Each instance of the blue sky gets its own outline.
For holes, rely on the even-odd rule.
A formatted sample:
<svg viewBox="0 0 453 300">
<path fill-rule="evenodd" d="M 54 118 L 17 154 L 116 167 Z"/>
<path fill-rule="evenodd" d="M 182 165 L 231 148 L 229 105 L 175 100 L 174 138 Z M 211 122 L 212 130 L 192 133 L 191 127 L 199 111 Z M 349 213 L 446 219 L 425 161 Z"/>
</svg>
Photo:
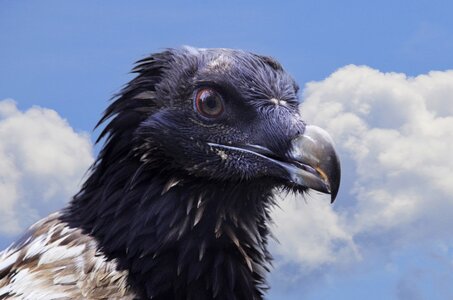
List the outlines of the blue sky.
<svg viewBox="0 0 453 300">
<path fill-rule="evenodd" d="M 311 222 L 300 224 L 298 218 L 276 230 L 283 237 L 280 241 L 294 248 L 291 254 L 274 245 L 278 266 L 271 276 L 270 299 L 451 299 L 453 295 L 453 239 L 449 231 L 453 206 L 451 202 L 452 165 L 439 159 L 449 155 L 452 141 L 448 128 L 452 128 L 453 106 L 452 74 L 453 64 L 453 4 L 449 1 L 291 1 L 276 3 L 261 1 L 108 1 L 28 1 L 0 1 L 0 138 L 0 148 L 11 152 L 0 152 L 0 178 L 11 185 L 0 185 L 0 195 L 18 194 L 14 201 L 0 200 L 0 207 L 21 211 L 14 216 L 25 219 L 8 230 L 7 215 L 0 219 L 0 246 L 6 247 L 20 230 L 34 220 L 64 205 L 72 190 L 57 187 L 68 182 L 79 183 L 83 169 L 92 159 L 90 140 L 94 140 L 97 134 L 91 131 L 108 101 L 131 77 L 129 72 L 134 61 L 164 48 L 182 46 L 239 48 L 276 57 L 302 87 L 302 115 L 329 130 L 338 144 L 344 163 L 344 181 L 338 202 L 331 208 L 323 200 L 293 207 L 291 201 L 284 202 L 289 212 L 276 214 L 276 220 L 283 220 L 295 211 Z M 37 164 L 32 170 L 19 162 L 27 159 L 27 148 L 19 142 L 24 126 L 36 127 L 47 123 L 57 129 L 52 135 L 39 132 L 37 143 L 50 136 L 48 146 L 56 145 L 54 155 L 66 165 L 55 164 L 54 170 Z M 3 135 L 1 128 L 17 128 L 16 135 Z M 57 169 L 67 175 L 63 180 L 51 174 Z M 298 247 L 311 250 L 296 254 Z M 69 157 L 78 159 L 69 167 Z M 44 195 L 45 201 L 34 199 L 38 195 Z M 315 215 L 325 218 L 322 225 Z"/>
</svg>

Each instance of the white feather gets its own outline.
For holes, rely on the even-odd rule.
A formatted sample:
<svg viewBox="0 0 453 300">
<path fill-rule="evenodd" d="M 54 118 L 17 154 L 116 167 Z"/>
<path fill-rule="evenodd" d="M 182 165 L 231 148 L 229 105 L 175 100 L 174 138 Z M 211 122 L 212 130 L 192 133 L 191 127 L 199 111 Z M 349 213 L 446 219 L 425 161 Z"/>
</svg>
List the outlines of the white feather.
<svg viewBox="0 0 453 300">
<path fill-rule="evenodd" d="M 0 271 L 1 271 L 10 267 L 15 263 L 18 258 L 19 254 L 17 252 L 11 253 L 5 252 L 4 257 L 2 254 L 2 257 L 0 259 Z"/>
<path fill-rule="evenodd" d="M 36 239 L 32 240 L 30 245 L 25 255 L 24 259 L 30 258 L 34 256 L 38 255 L 43 252 L 46 248 L 46 236 L 38 236 Z"/>
<path fill-rule="evenodd" d="M 73 258 L 79 255 L 81 255 L 85 248 L 85 245 L 80 245 L 71 247 L 63 246 L 58 246 L 50 248 L 43 252 L 39 259 L 38 266 L 43 264 L 47 264 L 55 262 L 61 260 L 69 258 Z"/>
<path fill-rule="evenodd" d="M 82 233 L 81 229 L 71 228 L 66 224 L 61 222 L 58 214 L 54 214 L 32 226 L 29 233 L 30 237 L 15 248 L 11 248 L 0 254 L 0 270 L 8 270 L 8 274 L 0 278 L 0 298 L 28 300 L 51 299 L 91 299 L 101 297 L 111 299 L 134 299 L 135 295 L 130 291 L 127 282 L 127 271 L 117 271 L 117 260 L 108 260 L 98 248 L 97 242 L 91 237 Z"/>
</svg>

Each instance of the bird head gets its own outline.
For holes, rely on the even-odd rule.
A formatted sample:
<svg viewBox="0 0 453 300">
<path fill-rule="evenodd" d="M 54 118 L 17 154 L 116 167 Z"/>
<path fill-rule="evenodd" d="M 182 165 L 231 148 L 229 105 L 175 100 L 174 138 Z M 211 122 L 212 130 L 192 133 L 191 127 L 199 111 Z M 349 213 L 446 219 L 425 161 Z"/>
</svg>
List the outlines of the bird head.
<svg viewBox="0 0 453 300">
<path fill-rule="evenodd" d="M 110 149 L 119 144 L 130 145 L 128 154 L 136 157 L 144 167 L 183 177 L 189 176 L 212 182 L 259 182 L 271 188 L 282 187 L 302 192 L 311 189 L 330 194 L 333 202 L 338 192 L 340 180 L 340 164 L 331 139 L 327 133 L 318 127 L 306 124 L 299 114 L 298 86 L 278 62 L 271 58 L 238 50 L 224 49 L 200 49 L 185 47 L 181 49 L 172 49 L 146 57 L 138 62 L 134 70 L 138 75 L 124 89 L 107 110 L 101 122 L 111 118 L 100 137 L 108 136 L 107 147 L 111 144 L 109 153 L 103 153 L 119 160 L 121 150 Z"/>
</svg>

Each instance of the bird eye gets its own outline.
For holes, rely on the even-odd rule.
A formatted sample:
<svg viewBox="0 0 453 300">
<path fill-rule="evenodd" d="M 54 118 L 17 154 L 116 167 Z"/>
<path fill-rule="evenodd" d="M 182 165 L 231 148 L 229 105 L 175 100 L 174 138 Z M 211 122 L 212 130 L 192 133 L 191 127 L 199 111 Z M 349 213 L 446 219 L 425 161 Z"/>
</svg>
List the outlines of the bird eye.
<svg viewBox="0 0 453 300">
<path fill-rule="evenodd" d="M 224 111 L 224 105 L 223 100 L 219 93 L 214 90 L 215 89 L 209 88 L 203 88 L 198 90 L 195 98 L 195 102 L 196 110 L 202 115 L 206 117 L 213 118 L 219 117 Z"/>
</svg>

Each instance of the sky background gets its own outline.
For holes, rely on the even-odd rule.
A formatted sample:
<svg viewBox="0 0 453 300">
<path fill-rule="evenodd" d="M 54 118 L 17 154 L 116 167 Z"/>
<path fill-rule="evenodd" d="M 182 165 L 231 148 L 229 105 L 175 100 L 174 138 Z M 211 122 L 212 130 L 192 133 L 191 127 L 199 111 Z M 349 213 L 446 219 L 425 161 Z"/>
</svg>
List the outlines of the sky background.
<svg viewBox="0 0 453 300">
<path fill-rule="evenodd" d="M 342 159 L 343 181 L 337 202 L 331 207 L 327 198 L 312 193 L 306 200 L 289 198 L 280 201 L 281 208 L 274 212 L 275 226 L 274 231 L 281 244 L 271 244 L 276 266 L 269 277 L 271 288 L 267 299 L 453 299 L 453 162 L 451 155 L 453 144 L 453 4 L 449 1 L 291 1 L 275 3 L 259 1 L 108 1 L 20 1 L 0 1 L 0 248 L 6 247 L 28 226 L 41 217 L 64 206 L 79 184 L 84 173 L 99 149 L 93 142 L 99 132 L 92 130 L 111 97 L 131 78 L 130 70 L 134 62 L 150 53 L 181 46 L 238 48 L 276 57 L 301 86 L 301 113 L 307 121 L 325 128 L 332 134 Z"/>
</svg>

